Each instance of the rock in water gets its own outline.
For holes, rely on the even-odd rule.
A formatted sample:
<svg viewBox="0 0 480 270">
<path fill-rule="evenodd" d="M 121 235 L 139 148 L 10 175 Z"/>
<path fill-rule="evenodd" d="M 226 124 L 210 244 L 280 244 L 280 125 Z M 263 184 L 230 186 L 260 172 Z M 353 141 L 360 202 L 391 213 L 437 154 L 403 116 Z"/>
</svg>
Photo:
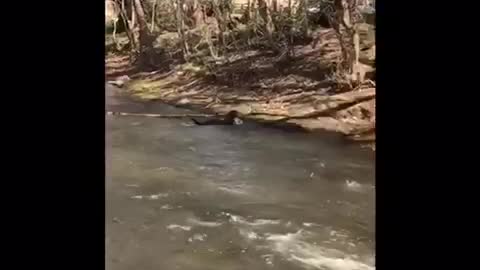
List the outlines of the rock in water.
<svg viewBox="0 0 480 270">
<path fill-rule="evenodd" d="M 243 122 L 239 117 L 238 118 L 239 114 L 236 110 L 228 112 L 223 118 L 214 118 L 202 120 L 200 120 L 192 118 L 190 119 L 197 125 L 239 125 L 243 124 Z"/>
<path fill-rule="evenodd" d="M 116 80 L 112 81 L 109 81 L 108 83 L 115 86 L 120 87 L 120 88 L 124 86 L 124 84 L 130 80 L 129 76 L 125 75 L 119 77 L 117 77 Z"/>
</svg>

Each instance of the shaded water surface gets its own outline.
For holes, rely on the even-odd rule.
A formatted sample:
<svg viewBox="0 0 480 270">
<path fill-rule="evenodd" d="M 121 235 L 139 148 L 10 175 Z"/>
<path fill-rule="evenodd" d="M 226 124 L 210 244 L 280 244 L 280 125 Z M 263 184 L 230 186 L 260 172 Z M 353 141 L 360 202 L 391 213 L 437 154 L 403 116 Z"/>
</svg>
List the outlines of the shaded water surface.
<svg viewBox="0 0 480 270">
<path fill-rule="evenodd" d="M 108 270 L 147 269 L 249 269 L 374 269 L 375 239 L 375 209 L 374 154 L 369 150 L 350 145 L 335 137 L 278 131 L 249 124 L 242 126 L 190 126 L 188 120 L 129 117 L 107 117 L 106 240 L 106 265 Z M 156 110 L 178 113 L 179 109 L 162 107 Z"/>
</svg>

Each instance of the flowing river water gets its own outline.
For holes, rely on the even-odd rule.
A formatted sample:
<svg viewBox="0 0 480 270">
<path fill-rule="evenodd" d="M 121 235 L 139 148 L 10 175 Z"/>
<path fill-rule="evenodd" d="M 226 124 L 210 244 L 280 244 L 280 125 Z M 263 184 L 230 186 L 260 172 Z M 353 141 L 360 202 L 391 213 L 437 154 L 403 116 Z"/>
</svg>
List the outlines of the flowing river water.
<svg viewBox="0 0 480 270">
<path fill-rule="evenodd" d="M 164 119 L 118 116 L 106 116 L 106 270 L 164 270 L 185 269 L 192 270 L 323 269 L 360 270 L 375 269 L 375 157 L 372 151 L 347 143 L 335 135 L 323 135 L 275 130 L 250 123 L 240 126 L 192 126 L 188 119 Z M 158 104 L 137 104 L 117 96 L 111 88 L 107 88 L 107 108 L 135 112 L 180 113 L 180 109 Z"/>
</svg>

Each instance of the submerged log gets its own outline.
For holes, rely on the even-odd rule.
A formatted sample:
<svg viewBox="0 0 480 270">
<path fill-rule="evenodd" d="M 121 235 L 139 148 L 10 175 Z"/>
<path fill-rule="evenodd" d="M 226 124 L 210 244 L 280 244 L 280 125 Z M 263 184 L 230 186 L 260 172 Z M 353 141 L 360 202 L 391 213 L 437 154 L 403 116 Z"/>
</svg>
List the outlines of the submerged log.
<svg viewBox="0 0 480 270">
<path fill-rule="evenodd" d="M 216 115 L 208 114 L 159 114 L 141 113 L 137 113 L 119 112 L 107 111 L 106 114 L 112 116 L 136 116 L 141 117 L 162 118 L 180 118 L 201 117 L 212 117 Z"/>
</svg>

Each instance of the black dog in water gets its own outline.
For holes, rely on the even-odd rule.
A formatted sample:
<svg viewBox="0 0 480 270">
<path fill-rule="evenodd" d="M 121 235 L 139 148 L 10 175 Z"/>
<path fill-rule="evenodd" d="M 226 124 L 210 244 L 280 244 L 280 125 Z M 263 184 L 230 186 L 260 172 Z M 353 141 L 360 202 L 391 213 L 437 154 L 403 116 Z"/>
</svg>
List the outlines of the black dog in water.
<svg viewBox="0 0 480 270">
<path fill-rule="evenodd" d="M 243 124 L 243 121 L 238 117 L 239 115 L 238 111 L 232 110 L 234 111 L 230 111 L 222 118 L 215 118 L 203 120 L 199 120 L 192 118 L 190 119 L 197 125 L 239 125 Z"/>
</svg>

